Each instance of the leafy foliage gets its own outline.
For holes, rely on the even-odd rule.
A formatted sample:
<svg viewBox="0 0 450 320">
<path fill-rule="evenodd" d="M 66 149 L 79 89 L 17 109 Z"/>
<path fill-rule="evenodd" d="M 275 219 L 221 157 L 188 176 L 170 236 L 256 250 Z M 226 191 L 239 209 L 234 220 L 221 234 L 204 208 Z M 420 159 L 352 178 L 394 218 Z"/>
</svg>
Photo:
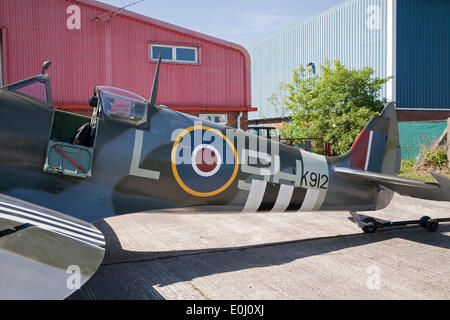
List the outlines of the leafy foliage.
<svg viewBox="0 0 450 320">
<path fill-rule="evenodd" d="M 444 149 L 437 149 L 441 151 L 424 151 L 424 157 L 421 161 L 416 161 L 402 160 L 401 165 L 400 176 L 406 178 L 425 181 L 428 182 L 437 182 L 432 176 L 429 172 L 431 170 L 435 171 L 445 176 L 450 179 L 450 167 L 444 165 L 447 163 L 448 165 L 448 159 L 443 157 L 446 153 Z"/>
<path fill-rule="evenodd" d="M 383 109 L 386 100 L 380 97 L 380 89 L 390 78 L 381 79 L 374 77 L 374 71 L 370 68 L 365 68 L 361 70 L 349 70 L 336 59 L 333 69 L 328 60 L 322 65 L 320 75 L 314 74 L 312 69 L 301 66 L 293 72 L 292 83 L 280 83 L 280 94 L 273 94 L 269 100 L 276 106 L 280 106 L 289 112 L 292 120 L 284 126 L 283 135 L 292 138 L 321 138 L 325 142 L 330 143 L 334 152 L 338 154 L 342 154 L 349 150 L 359 133 L 371 117 Z M 321 150 L 312 150 L 316 152 Z"/>
<path fill-rule="evenodd" d="M 445 150 L 441 148 L 436 148 L 435 150 L 431 151 L 429 151 L 425 150 L 424 153 L 425 155 L 423 159 L 424 164 L 430 166 L 441 168 L 447 165 L 447 154 Z"/>
</svg>

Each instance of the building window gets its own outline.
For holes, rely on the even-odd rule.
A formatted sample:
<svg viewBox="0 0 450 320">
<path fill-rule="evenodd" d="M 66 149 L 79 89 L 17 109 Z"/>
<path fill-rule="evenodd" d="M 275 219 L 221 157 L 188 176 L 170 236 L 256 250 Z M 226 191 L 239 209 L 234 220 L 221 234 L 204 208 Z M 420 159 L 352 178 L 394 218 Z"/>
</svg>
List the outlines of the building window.
<svg viewBox="0 0 450 320">
<path fill-rule="evenodd" d="M 151 60 L 157 61 L 161 52 L 161 57 L 163 61 L 170 61 L 182 63 L 198 63 L 198 48 L 194 47 L 176 46 L 153 44 L 150 47 L 150 52 Z"/>
<path fill-rule="evenodd" d="M 203 120 L 211 121 L 222 125 L 226 125 L 227 123 L 227 114 L 200 114 L 199 117 L 200 118 Z"/>
</svg>

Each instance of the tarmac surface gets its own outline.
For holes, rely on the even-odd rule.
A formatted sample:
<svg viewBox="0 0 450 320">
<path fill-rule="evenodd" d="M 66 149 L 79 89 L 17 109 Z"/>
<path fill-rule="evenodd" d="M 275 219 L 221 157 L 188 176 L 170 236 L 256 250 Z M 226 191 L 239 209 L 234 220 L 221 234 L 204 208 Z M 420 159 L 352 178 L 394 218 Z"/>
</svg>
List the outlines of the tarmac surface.
<svg viewBox="0 0 450 320">
<path fill-rule="evenodd" d="M 97 273 L 69 299 L 450 299 L 450 224 L 441 224 L 438 232 L 432 233 L 420 227 L 412 226 L 385 229 L 373 234 L 365 234 L 349 219 L 350 215 L 345 212 L 260 213 L 255 214 L 227 213 L 199 214 L 184 210 L 132 214 L 101 220 L 94 224 L 104 233 L 107 245 L 105 258 Z M 436 218 L 450 217 L 450 203 L 420 200 L 396 195 L 390 205 L 384 210 L 364 214 L 387 220 L 414 220 L 426 215 Z"/>
</svg>

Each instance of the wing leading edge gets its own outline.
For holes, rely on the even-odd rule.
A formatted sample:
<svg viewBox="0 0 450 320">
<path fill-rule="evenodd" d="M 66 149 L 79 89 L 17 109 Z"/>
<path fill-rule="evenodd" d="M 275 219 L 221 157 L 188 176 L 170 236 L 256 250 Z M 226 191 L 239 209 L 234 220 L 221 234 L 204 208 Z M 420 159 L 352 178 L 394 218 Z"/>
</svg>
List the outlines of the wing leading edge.
<svg viewBox="0 0 450 320">
<path fill-rule="evenodd" d="M 105 243 L 102 233 L 90 224 L 60 213 L 0 194 L 0 264 L 1 274 L 0 299 L 61 299 L 70 295 L 88 280 L 97 270 L 103 260 Z"/>
</svg>

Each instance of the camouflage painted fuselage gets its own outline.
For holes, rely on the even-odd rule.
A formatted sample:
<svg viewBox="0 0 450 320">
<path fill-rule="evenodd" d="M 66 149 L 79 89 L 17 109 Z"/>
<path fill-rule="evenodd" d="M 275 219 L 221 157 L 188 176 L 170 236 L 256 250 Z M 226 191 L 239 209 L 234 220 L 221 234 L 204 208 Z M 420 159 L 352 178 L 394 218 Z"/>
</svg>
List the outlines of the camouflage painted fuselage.
<svg viewBox="0 0 450 320">
<path fill-rule="evenodd" d="M 43 172 L 48 141 L 55 109 L 27 96 L 4 90 L 0 92 L 0 164 L 0 192 L 90 221 L 117 214 L 168 208 L 189 207 L 212 210 L 258 211 L 337 210 L 373 210 L 385 205 L 390 201 L 392 193 L 337 176 L 333 169 L 337 165 L 341 167 L 351 167 L 352 155 L 330 158 L 311 153 L 238 130 L 221 126 L 159 106 L 150 105 L 149 127 L 145 129 L 138 128 L 105 118 L 99 111 L 98 124 L 91 178 L 87 179 Z M 200 144 L 200 155 L 208 148 L 214 157 L 213 161 L 202 168 L 191 155 Z M 377 203 L 382 193 L 388 193 L 382 203 Z M 374 125 L 372 131 L 385 130 Z M 179 160 L 193 159 L 191 163 Z M 361 155 L 367 157 L 367 149 Z"/>
</svg>

